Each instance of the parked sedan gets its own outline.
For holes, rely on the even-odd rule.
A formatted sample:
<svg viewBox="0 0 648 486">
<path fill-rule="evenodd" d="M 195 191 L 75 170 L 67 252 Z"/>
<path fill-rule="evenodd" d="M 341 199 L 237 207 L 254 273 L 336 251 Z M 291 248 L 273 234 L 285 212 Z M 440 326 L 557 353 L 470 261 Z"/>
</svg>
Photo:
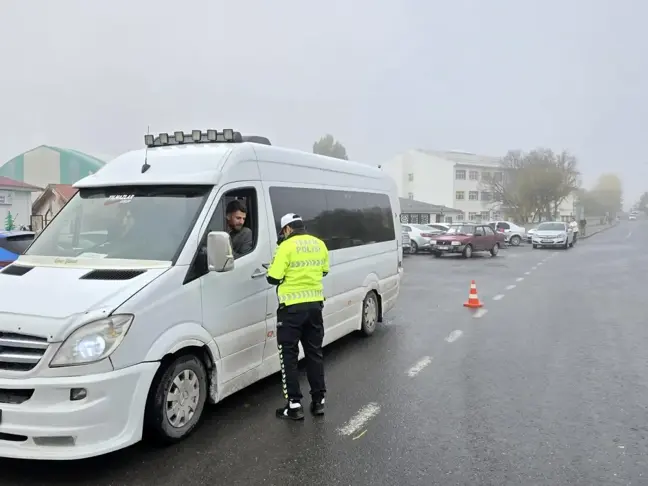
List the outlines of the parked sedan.
<svg viewBox="0 0 648 486">
<path fill-rule="evenodd" d="M 440 223 L 431 223 L 425 225 L 429 227 L 433 230 L 438 231 L 444 233 L 449 229 L 449 225 L 444 224 Z"/>
<path fill-rule="evenodd" d="M 461 254 L 466 258 L 470 258 L 474 252 L 489 251 L 494 258 L 498 254 L 500 247 L 504 245 L 504 235 L 498 234 L 488 225 L 484 224 L 458 224 L 456 225 L 451 225 L 446 233 L 436 238 L 433 248 L 433 254 L 437 257 L 450 253 Z"/>
<path fill-rule="evenodd" d="M 545 222 L 540 224 L 537 229 L 536 233 L 533 238 L 532 243 L 534 249 L 541 248 L 562 248 L 567 249 L 574 246 L 574 233 L 568 223 L 556 221 L 557 222 Z"/>
<path fill-rule="evenodd" d="M 402 243 L 403 253 L 410 253 L 411 249 L 411 240 L 409 234 L 405 229 L 406 228 L 402 228 Z"/>
<path fill-rule="evenodd" d="M 13 262 L 29 247 L 35 236 L 35 233 L 30 231 L 4 231 L 0 233 L 0 268 L 8 265 Z"/>
<path fill-rule="evenodd" d="M 426 225 L 420 224 L 401 224 L 402 228 L 409 234 L 411 242 L 410 253 L 415 254 L 421 251 L 430 251 L 432 246 L 431 241 L 438 235 L 442 233 L 438 230 L 434 230 Z"/>
<path fill-rule="evenodd" d="M 521 242 L 525 239 L 526 230 L 522 227 L 508 221 L 495 221 L 488 223 L 496 232 L 501 233 L 505 236 L 505 241 L 509 244 L 513 246 L 519 246 Z"/>
</svg>

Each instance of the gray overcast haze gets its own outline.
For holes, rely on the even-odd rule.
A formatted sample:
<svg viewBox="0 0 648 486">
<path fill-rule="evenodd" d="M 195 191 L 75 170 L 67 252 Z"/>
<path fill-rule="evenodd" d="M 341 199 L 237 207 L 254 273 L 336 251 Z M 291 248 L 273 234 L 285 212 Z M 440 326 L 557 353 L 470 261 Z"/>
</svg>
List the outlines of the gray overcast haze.
<svg viewBox="0 0 648 486">
<path fill-rule="evenodd" d="M 648 188 L 648 169 L 644 146 L 648 105 L 644 89 L 648 84 L 647 30 L 648 2 L 614 0 L 496 0 L 412 1 L 331 0 L 321 3 L 294 0 L 184 1 L 1 0 L 0 7 L 1 90 L 2 96 L 0 162 L 35 146 L 48 144 L 111 155 L 142 146 L 147 124 L 153 132 L 224 126 L 271 137 L 272 143 L 311 150 L 313 141 L 329 131 L 345 145 L 352 159 L 377 164 L 408 148 L 457 149 L 490 155 L 503 155 L 508 149 L 547 146 L 555 150 L 568 149 L 579 157 L 586 187 L 602 172 L 613 171 L 621 175 L 629 204 Z"/>
</svg>

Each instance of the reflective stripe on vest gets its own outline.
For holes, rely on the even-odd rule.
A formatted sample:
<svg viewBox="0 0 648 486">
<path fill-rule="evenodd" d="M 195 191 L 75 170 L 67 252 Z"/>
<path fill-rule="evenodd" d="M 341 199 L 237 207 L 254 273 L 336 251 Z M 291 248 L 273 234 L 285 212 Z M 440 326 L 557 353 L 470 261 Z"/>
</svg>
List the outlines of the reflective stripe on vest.
<svg viewBox="0 0 648 486">
<path fill-rule="evenodd" d="M 288 258 L 290 262 L 287 267 L 285 276 L 277 291 L 279 302 L 284 305 L 323 301 L 324 297 L 322 280 L 324 267 L 326 263 L 327 249 L 323 241 L 310 235 L 297 235 L 286 240 L 282 245 L 289 245 L 290 252 Z"/>
</svg>

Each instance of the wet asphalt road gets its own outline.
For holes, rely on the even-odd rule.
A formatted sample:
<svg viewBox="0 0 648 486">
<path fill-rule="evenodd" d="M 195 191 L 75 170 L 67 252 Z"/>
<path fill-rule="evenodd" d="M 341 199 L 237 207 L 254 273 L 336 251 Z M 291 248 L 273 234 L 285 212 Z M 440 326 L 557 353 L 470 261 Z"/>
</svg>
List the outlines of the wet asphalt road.
<svg viewBox="0 0 648 486">
<path fill-rule="evenodd" d="M 278 377 L 271 377 L 209 409 L 202 427 L 183 444 L 160 450 L 143 444 L 105 457 L 72 463 L 42 463 L 0 460 L 0 485 L 214 485 L 494 485 L 648 485 L 648 324 L 646 320 L 644 279 L 648 265 L 648 256 L 643 250 L 648 237 L 648 222 L 624 222 L 565 251 L 533 250 L 528 246 L 503 250 L 497 258 L 477 257 L 468 261 L 453 257 L 407 256 L 406 274 L 398 307 L 372 338 L 349 337 L 327 348 L 328 410 L 324 419 L 307 418 L 303 423 L 288 423 L 274 419 L 274 408 L 282 404 Z M 485 310 L 477 314 L 462 307 L 474 278 Z"/>
</svg>

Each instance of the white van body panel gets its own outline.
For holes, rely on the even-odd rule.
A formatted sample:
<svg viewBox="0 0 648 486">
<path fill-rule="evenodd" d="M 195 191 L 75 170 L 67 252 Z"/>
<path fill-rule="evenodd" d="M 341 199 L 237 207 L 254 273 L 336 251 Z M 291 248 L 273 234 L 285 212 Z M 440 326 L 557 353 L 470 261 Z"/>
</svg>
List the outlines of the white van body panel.
<svg viewBox="0 0 648 486">
<path fill-rule="evenodd" d="M 325 345 L 361 327 L 363 302 L 368 292 L 376 291 L 383 314 L 392 308 L 398 296 L 402 267 L 400 209 L 394 182 L 378 168 L 288 149 L 250 143 L 232 144 L 202 144 L 138 150 L 124 154 L 74 186 L 81 188 L 121 187 L 149 185 L 210 185 L 214 186 L 174 262 L 21 256 L 14 265 L 35 267 L 21 276 L 0 276 L 0 291 L 7 300 L 0 304 L 0 333 L 22 333 L 46 338 L 49 345 L 37 367 L 24 373 L 0 368 L 0 389 L 33 388 L 36 399 L 19 404 L 1 404 L 0 433 L 24 435 L 27 442 L 6 442 L 0 439 L 0 456 L 34 459 L 75 459 L 99 455 L 140 441 L 147 395 L 162 360 L 171 354 L 202 347 L 211 379 L 210 398 L 213 403 L 280 369 L 276 339 L 276 289 L 266 282 L 264 264 L 269 264 L 276 249 L 276 227 L 270 192 L 272 187 L 358 191 L 389 195 L 394 221 L 394 240 L 330 251 L 330 272 L 324 279 L 325 305 L 324 309 Z M 238 189 L 254 190 L 257 208 L 256 245 L 252 252 L 237 259 L 233 270 L 224 273 L 210 272 L 191 279 L 189 275 L 199 246 L 224 195 Z M 49 363 L 61 344 L 78 326 L 113 313 L 136 316 L 125 338 L 108 359 L 82 366 L 50 368 Z M 96 268 L 139 269 L 145 272 L 129 280 L 86 280 L 79 277 Z M 76 436 L 75 445 L 51 447 L 37 445 L 33 437 Z M 64 391 L 74 387 L 86 387 L 90 398 L 82 402 L 71 402 Z M 151 168 L 143 173 L 141 167 L 146 159 Z"/>
</svg>

